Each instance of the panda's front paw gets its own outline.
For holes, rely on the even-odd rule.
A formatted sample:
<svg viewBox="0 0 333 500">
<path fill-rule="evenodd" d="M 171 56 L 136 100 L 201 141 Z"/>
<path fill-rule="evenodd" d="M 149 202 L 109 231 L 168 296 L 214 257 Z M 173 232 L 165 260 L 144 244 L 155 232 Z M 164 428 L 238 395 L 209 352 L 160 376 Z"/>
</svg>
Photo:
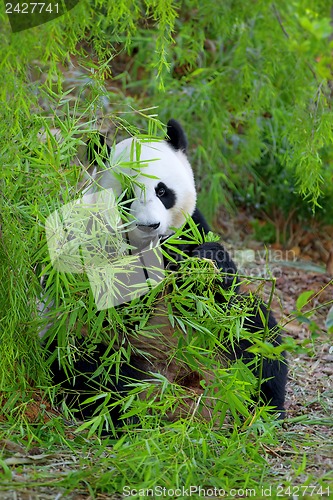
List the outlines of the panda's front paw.
<svg viewBox="0 0 333 500">
<path fill-rule="evenodd" d="M 225 273 L 224 280 L 224 288 L 229 289 L 238 282 L 237 276 L 237 268 L 235 264 L 231 258 L 229 254 L 222 245 L 216 242 L 207 242 L 194 248 L 191 253 L 191 256 L 196 257 L 200 259 L 208 259 L 214 262 L 216 266 L 221 272 Z"/>
</svg>

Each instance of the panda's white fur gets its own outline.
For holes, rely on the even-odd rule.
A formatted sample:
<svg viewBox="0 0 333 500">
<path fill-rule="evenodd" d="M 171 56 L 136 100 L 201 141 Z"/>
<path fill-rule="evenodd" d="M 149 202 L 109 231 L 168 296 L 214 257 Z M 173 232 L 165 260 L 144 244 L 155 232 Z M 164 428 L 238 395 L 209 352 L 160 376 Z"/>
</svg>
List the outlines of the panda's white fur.
<svg viewBox="0 0 333 500">
<path fill-rule="evenodd" d="M 110 152 L 109 162 L 104 170 L 95 170 L 92 177 L 94 186 L 85 193 L 90 195 L 93 189 L 113 189 L 119 196 L 123 190 L 119 180 L 120 175 L 125 175 L 133 179 L 132 188 L 134 192 L 134 200 L 131 204 L 130 212 L 135 222 L 131 225 L 130 236 L 131 244 L 139 248 L 148 244 L 150 241 L 170 235 L 173 228 L 180 228 L 184 223 L 187 216 L 193 214 L 196 204 L 196 188 L 192 168 L 185 154 L 180 150 L 176 150 L 165 141 L 147 142 L 134 138 L 130 138 L 118 143 Z M 156 187 L 161 182 L 167 187 L 171 186 L 175 196 L 175 203 L 170 208 L 166 208 L 156 194 Z M 133 169 L 133 162 L 138 167 Z M 139 229 L 140 225 L 145 230 Z"/>
</svg>

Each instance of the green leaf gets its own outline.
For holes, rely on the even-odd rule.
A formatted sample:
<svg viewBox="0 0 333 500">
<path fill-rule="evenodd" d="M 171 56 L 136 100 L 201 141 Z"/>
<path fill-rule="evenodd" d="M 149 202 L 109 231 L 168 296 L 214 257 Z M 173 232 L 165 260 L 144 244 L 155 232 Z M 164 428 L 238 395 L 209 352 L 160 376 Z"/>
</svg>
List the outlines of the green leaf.
<svg viewBox="0 0 333 500">
<path fill-rule="evenodd" d="M 296 308 L 299 312 L 309 301 L 311 296 L 312 297 L 314 293 L 313 289 L 302 293 L 298 298 L 296 302 Z"/>
</svg>

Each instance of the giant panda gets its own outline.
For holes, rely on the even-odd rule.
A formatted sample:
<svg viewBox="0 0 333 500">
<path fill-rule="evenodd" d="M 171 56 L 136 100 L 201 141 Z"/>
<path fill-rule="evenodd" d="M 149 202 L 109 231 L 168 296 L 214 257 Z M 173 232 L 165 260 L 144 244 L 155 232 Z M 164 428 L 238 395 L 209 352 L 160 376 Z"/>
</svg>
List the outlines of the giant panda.
<svg viewBox="0 0 333 500">
<path fill-rule="evenodd" d="M 164 140 L 152 142 L 131 138 L 119 142 L 112 151 L 113 169 L 107 165 L 101 169 L 101 161 L 95 161 L 103 149 L 111 153 L 103 138 L 88 149 L 92 165 L 91 184 L 84 196 L 89 195 L 96 190 L 113 189 L 120 195 L 122 188 L 118 173 L 126 168 L 126 175 L 135 177 L 132 195 L 126 205 L 132 218 L 128 228 L 131 244 L 138 252 L 157 241 L 163 246 L 178 228 L 187 228 L 187 220 L 190 216 L 203 238 L 210 232 L 210 227 L 196 205 L 196 191 L 193 171 L 186 154 L 187 148 L 187 138 L 181 125 L 172 118 L 167 124 L 167 132 Z M 79 407 L 82 418 L 91 417 L 98 406 L 98 401 L 89 405 L 82 404 L 85 399 L 101 390 L 109 390 L 112 395 L 110 402 L 115 403 L 118 395 L 123 397 L 130 382 L 152 380 L 152 373 L 160 373 L 173 383 L 179 384 L 188 391 L 189 397 L 181 407 L 182 413 L 186 404 L 190 412 L 193 407 L 193 395 L 203 394 L 203 387 L 211 382 L 212 375 L 169 355 L 175 344 L 175 327 L 168 318 L 166 301 L 163 296 L 168 296 L 169 291 L 156 296 L 147 328 L 158 332 L 151 343 L 130 332 L 133 325 L 127 321 L 129 331 L 118 339 L 111 347 L 104 343 L 98 343 L 93 353 L 81 354 L 74 362 L 75 373 L 70 377 L 55 358 L 52 363 L 53 383 L 61 385 L 67 396 L 67 403 Z M 215 300 L 230 307 L 236 303 L 242 304 L 243 295 L 240 291 L 236 265 L 222 245 L 216 242 L 205 242 L 195 245 L 180 241 L 180 254 L 171 255 L 171 271 L 181 280 L 179 270 L 187 259 L 204 259 L 215 273 L 218 286 L 215 292 Z M 285 388 L 287 377 L 287 365 L 284 352 L 279 359 L 264 359 L 262 376 L 261 395 L 264 402 L 271 406 L 280 418 L 284 417 Z M 272 344 L 279 347 L 281 338 L 275 318 L 260 301 L 255 301 L 250 312 L 243 325 L 244 330 L 253 334 L 268 328 Z M 124 339 L 131 344 L 130 358 L 108 368 L 108 382 L 96 373 L 106 358 L 124 346 Z M 248 349 L 251 345 L 251 341 L 244 339 L 234 343 L 227 352 L 228 364 L 240 358 L 251 366 L 254 356 Z M 121 411 L 118 404 L 111 404 L 110 411 L 114 427 L 121 425 Z M 139 151 L 137 166 L 133 167 L 133 151 Z M 56 339 L 48 346 L 51 350 L 56 348 Z M 230 298 L 226 299 L 225 294 L 231 291 Z M 142 305 L 147 297 L 141 297 Z M 139 170 L 144 165 L 143 174 Z M 254 375 L 259 376 L 254 367 Z M 111 331 L 114 325 L 108 325 Z M 180 413 L 174 413 L 172 419 Z"/>
</svg>

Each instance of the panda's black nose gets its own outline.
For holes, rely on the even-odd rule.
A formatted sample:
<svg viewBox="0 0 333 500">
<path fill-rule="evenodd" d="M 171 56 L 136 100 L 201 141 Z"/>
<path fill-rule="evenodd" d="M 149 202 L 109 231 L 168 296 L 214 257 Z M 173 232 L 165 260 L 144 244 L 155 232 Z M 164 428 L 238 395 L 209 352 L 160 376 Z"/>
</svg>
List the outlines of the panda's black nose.
<svg viewBox="0 0 333 500">
<path fill-rule="evenodd" d="M 137 228 L 142 231 L 148 233 L 159 228 L 160 224 L 161 223 L 157 223 L 153 224 L 137 224 Z"/>
</svg>

